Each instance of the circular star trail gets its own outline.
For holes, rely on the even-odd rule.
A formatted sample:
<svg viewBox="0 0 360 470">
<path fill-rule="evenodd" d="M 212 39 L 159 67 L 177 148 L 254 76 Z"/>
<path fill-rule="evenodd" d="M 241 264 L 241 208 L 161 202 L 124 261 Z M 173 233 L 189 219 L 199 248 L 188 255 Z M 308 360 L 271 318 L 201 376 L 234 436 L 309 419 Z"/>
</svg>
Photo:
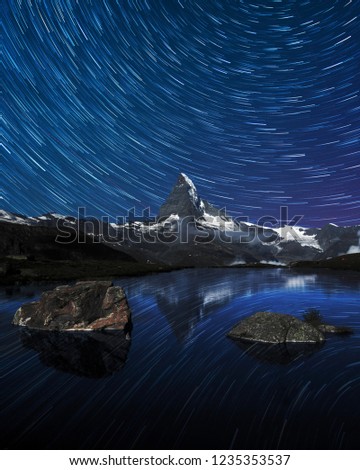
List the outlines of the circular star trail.
<svg viewBox="0 0 360 470">
<path fill-rule="evenodd" d="M 257 2 L 242 0 L 123 0 L 78 1 L 58 0 L 5 0 L 3 8 L 4 106 L 2 123 L 0 206 L 5 209 L 32 215 L 50 211 L 75 214 L 78 206 L 86 206 L 88 213 L 94 215 L 109 214 L 117 217 L 133 206 L 139 212 L 149 205 L 155 214 L 181 171 L 193 178 L 201 195 L 217 206 L 225 207 L 234 215 L 248 215 L 252 221 L 264 215 L 278 216 L 280 205 L 289 205 L 291 215 L 301 214 L 308 225 L 321 225 L 330 221 L 345 225 L 360 222 L 360 99 L 360 52 L 359 1 L 264 0 Z"/>
</svg>

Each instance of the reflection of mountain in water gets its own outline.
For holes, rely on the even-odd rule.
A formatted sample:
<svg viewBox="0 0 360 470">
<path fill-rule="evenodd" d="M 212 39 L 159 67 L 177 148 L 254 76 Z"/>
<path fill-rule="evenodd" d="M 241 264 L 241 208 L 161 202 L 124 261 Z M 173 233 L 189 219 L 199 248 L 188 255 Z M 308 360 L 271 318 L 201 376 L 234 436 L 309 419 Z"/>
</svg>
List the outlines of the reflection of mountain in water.
<svg viewBox="0 0 360 470">
<path fill-rule="evenodd" d="M 235 344 L 247 354 L 264 363 L 279 364 L 287 365 L 297 360 L 311 355 L 323 347 L 324 343 L 298 343 L 276 344 L 255 343 L 237 340 L 232 340 Z"/>
<path fill-rule="evenodd" d="M 234 297 L 234 291 L 228 283 L 220 281 L 211 286 L 202 286 L 197 283 L 193 284 L 194 279 L 189 277 L 182 280 L 181 285 L 176 285 L 177 292 L 174 292 L 174 286 L 164 286 L 165 290 L 156 293 L 155 297 L 160 310 L 167 320 L 178 340 L 181 342 L 189 338 L 192 334 L 193 330 L 198 322 L 215 312 L 218 308 L 227 303 Z"/>
<path fill-rule="evenodd" d="M 358 276 L 348 274 L 344 280 L 339 272 L 322 273 L 322 275 L 286 269 L 274 269 L 214 268 L 212 269 L 189 269 L 139 278 L 125 286 L 130 298 L 134 296 L 149 296 L 155 300 L 161 312 L 167 320 L 178 340 L 182 342 L 191 337 L 194 327 L 205 317 L 209 316 L 237 297 L 247 297 L 262 292 L 283 289 L 286 296 L 286 291 L 314 289 L 320 287 L 331 292 L 333 289 L 334 275 L 340 288 L 344 290 L 356 288 L 360 289 L 360 282 Z M 281 311 L 281 306 L 274 304 L 274 311 Z M 123 285 L 120 280 L 119 284 Z"/>
<path fill-rule="evenodd" d="M 66 372 L 80 376 L 92 378 L 99 378 L 107 376 L 121 369 L 125 364 L 130 345 L 130 341 L 126 339 L 124 332 L 70 332 L 44 331 L 23 329 L 20 334 L 23 345 L 38 352 L 40 360 L 47 366 Z"/>
<path fill-rule="evenodd" d="M 235 279 L 224 278 L 220 275 L 218 279 L 213 278 L 214 271 L 196 269 L 198 270 L 190 270 L 176 271 L 158 276 L 148 276 L 141 279 L 141 282 L 136 282 L 125 290 L 130 294 L 128 297 L 141 295 L 150 296 L 154 298 L 160 311 L 164 316 L 171 327 L 178 341 L 182 342 L 191 337 L 194 328 L 201 320 L 215 312 L 218 308 L 231 301 L 238 292 L 236 285 Z"/>
</svg>

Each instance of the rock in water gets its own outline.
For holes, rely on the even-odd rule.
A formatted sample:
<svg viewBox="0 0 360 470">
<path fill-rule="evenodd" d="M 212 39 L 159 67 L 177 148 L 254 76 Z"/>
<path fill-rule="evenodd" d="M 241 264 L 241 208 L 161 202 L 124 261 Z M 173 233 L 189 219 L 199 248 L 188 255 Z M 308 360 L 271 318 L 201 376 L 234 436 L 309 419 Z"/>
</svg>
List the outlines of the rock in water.
<svg viewBox="0 0 360 470">
<path fill-rule="evenodd" d="M 13 324 L 31 328 L 51 330 L 97 330 L 106 329 L 127 331 L 130 327 L 131 321 L 131 314 L 124 291 L 121 287 L 113 286 L 112 282 L 102 281 L 89 281 L 87 282 L 79 282 L 72 286 L 67 285 L 58 287 L 51 291 L 44 292 L 39 301 L 25 304 L 19 308 L 14 317 Z"/>
<path fill-rule="evenodd" d="M 234 339 L 268 343 L 318 343 L 325 340 L 324 336 L 319 330 L 307 323 L 287 314 L 283 314 L 266 312 L 259 312 L 237 323 L 227 335 Z"/>
</svg>

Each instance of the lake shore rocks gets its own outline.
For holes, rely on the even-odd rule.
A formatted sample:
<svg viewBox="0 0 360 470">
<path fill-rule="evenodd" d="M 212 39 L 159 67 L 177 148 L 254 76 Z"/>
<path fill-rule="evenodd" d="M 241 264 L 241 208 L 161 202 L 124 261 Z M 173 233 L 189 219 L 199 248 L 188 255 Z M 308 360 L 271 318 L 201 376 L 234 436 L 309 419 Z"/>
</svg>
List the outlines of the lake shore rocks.
<svg viewBox="0 0 360 470">
<path fill-rule="evenodd" d="M 78 282 L 74 285 L 57 286 L 53 291 L 44 292 L 39 301 L 24 304 L 16 312 L 12 324 L 36 329 L 68 331 L 73 330 L 77 331 L 108 330 L 118 330 L 129 331 L 131 323 L 131 314 L 124 291 L 121 287 L 115 286 L 109 281 L 87 281 Z"/>
</svg>

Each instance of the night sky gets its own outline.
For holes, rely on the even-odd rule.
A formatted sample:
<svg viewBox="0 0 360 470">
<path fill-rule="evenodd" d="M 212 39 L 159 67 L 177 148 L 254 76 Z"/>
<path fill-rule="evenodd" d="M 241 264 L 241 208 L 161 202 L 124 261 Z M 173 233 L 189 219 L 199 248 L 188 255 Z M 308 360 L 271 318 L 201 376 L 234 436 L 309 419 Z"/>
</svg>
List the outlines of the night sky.
<svg viewBox="0 0 360 470">
<path fill-rule="evenodd" d="M 320 226 L 331 221 L 342 225 L 360 223 L 360 0 L 264 0 L 258 1 L 236 0 L 78 0 L 4 0 L 2 7 L 5 72 L 3 76 L 4 101 L 1 152 L 0 208 L 31 215 L 52 211 L 75 215 L 79 206 L 86 206 L 89 215 L 122 215 L 134 205 L 138 213 L 148 205 L 155 214 L 182 171 L 192 178 L 201 196 L 218 206 L 227 208 L 231 215 L 248 215 L 251 221 L 265 215 L 278 216 L 280 205 L 288 205 L 290 214 L 304 215 L 303 225 Z"/>
</svg>

